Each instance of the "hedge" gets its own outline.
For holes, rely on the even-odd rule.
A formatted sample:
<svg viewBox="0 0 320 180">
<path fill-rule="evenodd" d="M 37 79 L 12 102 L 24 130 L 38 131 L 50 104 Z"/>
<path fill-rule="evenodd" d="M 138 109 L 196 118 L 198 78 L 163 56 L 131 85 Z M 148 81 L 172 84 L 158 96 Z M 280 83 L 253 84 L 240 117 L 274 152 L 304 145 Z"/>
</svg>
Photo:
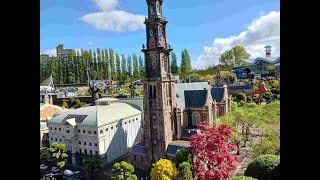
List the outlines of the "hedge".
<svg viewBox="0 0 320 180">
<path fill-rule="evenodd" d="M 244 175 L 256 178 L 260 180 L 273 180 L 277 179 L 278 176 L 279 178 L 280 168 L 280 157 L 279 155 L 275 155 L 267 154 L 265 155 L 261 155 L 255 158 L 253 162 L 250 163 L 246 170 Z"/>
</svg>

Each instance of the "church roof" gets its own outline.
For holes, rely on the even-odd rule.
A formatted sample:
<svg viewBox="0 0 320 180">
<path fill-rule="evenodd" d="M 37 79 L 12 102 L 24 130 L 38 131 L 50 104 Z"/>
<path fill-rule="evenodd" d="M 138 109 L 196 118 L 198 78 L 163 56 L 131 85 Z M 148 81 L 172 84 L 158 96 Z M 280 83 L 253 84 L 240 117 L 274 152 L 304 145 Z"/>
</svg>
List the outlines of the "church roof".
<svg viewBox="0 0 320 180">
<path fill-rule="evenodd" d="M 216 87 L 211 89 L 211 94 L 213 99 L 217 101 L 215 102 L 221 102 L 223 101 L 225 97 L 224 96 L 225 92 L 225 88 L 223 87 Z"/>
<path fill-rule="evenodd" d="M 196 82 L 194 83 L 183 83 L 175 84 L 175 88 L 176 98 L 177 106 L 181 108 L 185 108 L 185 91 L 188 90 L 204 90 L 205 88 L 208 89 L 211 87 L 207 82 Z"/>
<path fill-rule="evenodd" d="M 168 145 L 167 151 L 167 155 L 174 156 L 175 156 L 177 152 L 183 149 L 185 149 L 189 147 L 190 147 L 190 141 L 183 141 L 179 140 L 181 141 L 174 141 Z"/>
<path fill-rule="evenodd" d="M 245 84 L 243 85 L 231 85 L 229 86 L 230 90 L 238 90 L 249 89 L 253 89 L 253 86 L 249 84 Z"/>
<path fill-rule="evenodd" d="M 99 127 L 105 125 L 115 122 L 119 121 L 119 120 L 128 118 L 142 113 L 139 109 L 133 106 L 126 103 L 121 103 L 119 102 L 114 104 L 106 105 L 90 106 L 68 111 L 55 116 L 47 122 L 50 123 L 63 123 L 67 120 L 70 119 L 75 118 L 76 123 L 82 125 Z"/>
<path fill-rule="evenodd" d="M 135 145 L 131 150 L 131 153 L 142 155 L 146 155 L 146 150 L 144 146 L 139 145 Z"/>
<path fill-rule="evenodd" d="M 185 96 L 185 107 L 188 108 L 202 108 L 206 102 L 207 94 L 207 90 L 188 90 L 184 92 Z"/>
</svg>

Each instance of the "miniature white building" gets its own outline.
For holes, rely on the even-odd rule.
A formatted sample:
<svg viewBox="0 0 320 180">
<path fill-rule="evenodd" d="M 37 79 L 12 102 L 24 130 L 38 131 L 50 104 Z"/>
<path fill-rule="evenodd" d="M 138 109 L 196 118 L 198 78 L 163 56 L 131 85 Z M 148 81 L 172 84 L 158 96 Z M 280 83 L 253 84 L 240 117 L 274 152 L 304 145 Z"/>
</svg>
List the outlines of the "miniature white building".
<svg viewBox="0 0 320 180">
<path fill-rule="evenodd" d="M 48 121 L 49 135 L 49 141 L 50 145 L 54 142 L 63 143 L 67 145 L 67 150 L 71 158 L 67 160 L 73 164 L 82 164 L 82 159 L 90 159 L 95 154 L 100 154 L 103 164 L 109 163 L 126 154 L 134 144 L 140 142 L 140 132 L 142 112 L 139 107 L 131 104 L 120 102 L 116 99 L 110 98 L 103 98 L 96 101 L 97 105 L 68 111 L 55 116 L 50 120 Z"/>
</svg>

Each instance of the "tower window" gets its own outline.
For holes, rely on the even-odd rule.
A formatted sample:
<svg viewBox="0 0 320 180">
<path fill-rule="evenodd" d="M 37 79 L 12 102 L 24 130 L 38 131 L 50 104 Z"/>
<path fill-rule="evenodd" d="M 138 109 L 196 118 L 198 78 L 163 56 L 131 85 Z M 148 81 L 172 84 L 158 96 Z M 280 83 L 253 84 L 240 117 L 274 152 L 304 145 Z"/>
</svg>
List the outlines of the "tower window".
<svg viewBox="0 0 320 180">
<path fill-rule="evenodd" d="M 153 98 L 156 98 L 156 85 L 154 85 L 153 88 Z"/>
<path fill-rule="evenodd" d="M 149 85 L 149 98 L 153 99 L 151 98 L 153 98 L 152 94 L 153 90 L 152 89 L 152 85 Z"/>
</svg>

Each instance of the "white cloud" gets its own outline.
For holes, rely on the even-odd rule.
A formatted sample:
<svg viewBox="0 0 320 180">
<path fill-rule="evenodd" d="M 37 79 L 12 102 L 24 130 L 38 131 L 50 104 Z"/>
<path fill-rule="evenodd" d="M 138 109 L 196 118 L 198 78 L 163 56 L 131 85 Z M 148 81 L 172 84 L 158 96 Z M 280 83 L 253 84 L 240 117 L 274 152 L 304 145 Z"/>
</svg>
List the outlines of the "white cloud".
<svg viewBox="0 0 320 180">
<path fill-rule="evenodd" d="M 109 12 L 100 12 L 84 15 L 86 16 L 81 17 L 81 20 L 93 26 L 97 29 L 100 30 L 104 30 L 121 32 L 130 31 L 134 31 L 145 28 L 145 26 L 143 22 L 145 16 L 141 15 L 133 14 L 123 11 L 113 11 Z"/>
<path fill-rule="evenodd" d="M 55 56 L 56 58 L 57 53 L 55 48 L 53 49 L 49 49 L 45 50 L 42 54 L 48 54 L 51 58 L 51 56 Z"/>
<path fill-rule="evenodd" d="M 231 36 L 227 38 L 214 38 L 212 47 L 204 47 L 204 51 L 195 62 L 192 63 L 196 65 L 195 68 L 205 68 L 209 65 L 218 64 L 220 55 L 225 51 L 230 49 L 234 46 L 239 45 L 244 46 L 245 49 L 251 54 L 251 58 L 254 58 L 258 56 L 265 56 L 264 48 L 266 45 L 270 45 L 273 47 L 273 51 L 280 48 L 280 11 L 273 11 L 268 14 L 260 16 L 260 17 L 252 21 L 246 28 L 246 30 L 240 33 L 236 36 Z"/>
<path fill-rule="evenodd" d="M 93 41 L 89 41 L 88 44 L 88 46 L 92 46 L 94 44 Z"/>
<path fill-rule="evenodd" d="M 119 3 L 118 4 L 118 0 L 93 0 L 100 10 L 104 11 L 108 11 L 113 10 L 117 7 Z"/>
<path fill-rule="evenodd" d="M 102 11 L 93 13 L 87 14 L 79 18 L 83 21 L 99 30 L 110 31 L 124 32 L 129 31 L 134 31 L 146 28 L 143 22 L 145 17 L 144 15 L 134 14 L 124 11 L 120 10 L 116 10 L 116 7 L 118 7 L 118 0 L 93 0 L 96 4 Z"/>
</svg>

